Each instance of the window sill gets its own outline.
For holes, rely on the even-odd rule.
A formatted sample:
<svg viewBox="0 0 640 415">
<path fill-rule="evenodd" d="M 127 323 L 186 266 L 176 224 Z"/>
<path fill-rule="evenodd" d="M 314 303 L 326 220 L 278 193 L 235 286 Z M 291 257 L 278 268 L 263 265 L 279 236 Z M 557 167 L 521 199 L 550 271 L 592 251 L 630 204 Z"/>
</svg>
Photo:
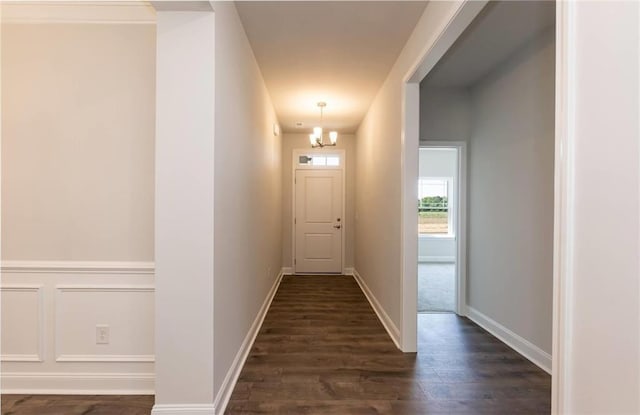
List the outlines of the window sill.
<svg viewBox="0 0 640 415">
<path fill-rule="evenodd" d="M 419 238 L 422 239 L 455 239 L 455 234 L 419 234 Z"/>
</svg>

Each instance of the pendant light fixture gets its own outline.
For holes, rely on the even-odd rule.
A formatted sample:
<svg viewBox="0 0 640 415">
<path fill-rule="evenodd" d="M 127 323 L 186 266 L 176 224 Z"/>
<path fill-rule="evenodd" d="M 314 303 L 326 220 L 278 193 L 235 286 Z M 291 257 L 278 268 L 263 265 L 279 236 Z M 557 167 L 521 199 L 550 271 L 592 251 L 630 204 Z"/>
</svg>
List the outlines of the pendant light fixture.
<svg viewBox="0 0 640 415">
<path fill-rule="evenodd" d="M 311 143 L 312 148 L 321 148 L 327 146 L 336 146 L 337 142 L 338 134 L 336 131 L 331 131 L 329 134 L 330 143 L 325 143 L 323 139 L 323 109 L 327 106 L 326 102 L 318 102 L 317 105 L 320 109 L 320 126 L 313 128 L 313 133 L 309 135 L 310 145 Z"/>
</svg>

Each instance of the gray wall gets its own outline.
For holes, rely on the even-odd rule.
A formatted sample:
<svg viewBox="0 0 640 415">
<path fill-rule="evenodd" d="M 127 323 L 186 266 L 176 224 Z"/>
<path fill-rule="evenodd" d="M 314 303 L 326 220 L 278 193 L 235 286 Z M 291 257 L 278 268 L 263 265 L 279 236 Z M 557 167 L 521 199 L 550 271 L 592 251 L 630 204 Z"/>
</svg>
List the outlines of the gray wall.
<svg viewBox="0 0 640 415">
<path fill-rule="evenodd" d="M 469 149 L 469 203 L 468 266 L 469 272 L 468 305 L 510 329 L 548 353 L 551 352 L 552 330 L 552 295 L 554 164 L 554 62 L 555 50 L 552 32 L 535 41 L 494 71 L 471 90 L 472 132 Z"/>
<path fill-rule="evenodd" d="M 551 353 L 552 324 L 553 199 L 554 149 L 555 46 L 554 34 L 552 29 L 531 41 L 495 68 L 484 78 L 467 88 L 431 88 L 425 84 L 421 85 L 421 117 L 420 140 L 468 141 L 468 146 L 468 270 L 467 305 L 521 336 L 547 353 Z"/>
<path fill-rule="evenodd" d="M 429 87 L 424 81 L 420 86 L 420 141 L 467 141 L 471 133 L 470 96 L 468 88 L 458 87 L 443 88 Z"/>
</svg>

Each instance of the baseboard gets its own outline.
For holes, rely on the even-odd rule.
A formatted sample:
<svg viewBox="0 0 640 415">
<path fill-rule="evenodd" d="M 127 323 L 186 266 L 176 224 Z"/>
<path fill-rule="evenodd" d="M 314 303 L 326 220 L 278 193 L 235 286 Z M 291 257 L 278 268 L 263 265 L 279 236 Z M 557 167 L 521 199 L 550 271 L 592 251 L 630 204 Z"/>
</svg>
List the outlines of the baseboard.
<svg viewBox="0 0 640 415">
<path fill-rule="evenodd" d="M 466 309 L 467 313 L 467 317 L 496 337 L 527 359 L 551 375 L 552 361 L 552 356 L 524 338 L 513 332 L 499 323 L 475 309 L 467 305 Z"/>
<path fill-rule="evenodd" d="M 283 267 L 282 270 L 282 274 L 285 275 L 293 275 L 294 273 L 293 268 L 291 267 Z"/>
<path fill-rule="evenodd" d="M 265 317 L 285 272 L 284 267 L 278 275 L 259 311 L 243 342 L 238 351 L 230 368 L 227 373 L 214 402 L 215 414 L 223 414 L 225 410 L 242 369 L 264 320 Z"/>
<path fill-rule="evenodd" d="M 344 269 L 344 275 L 350 276 L 354 276 L 354 268 L 352 267 L 347 267 L 345 268 Z"/>
<path fill-rule="evenodd" d="M 152 410 L 151 415 L 215 415 L 215 408 L 213 404 L 172 404 L 170 405 L 154 405 Z"/>
<path fill-rule="evenodd" d="M 3 372 L 1 377 L 2 389 L 1 394 L 53 394 L 76 395 L 153 395 L 155 377 L 153 373 L 87 373 L 7 372 Z"/>
<path fill-rule="evenodd" d="M 353 274 L 354 278 L 360 287 L 382 324 L 398 349 L 400 349 L 400 332 L 383 308 L 375 296 L 371 291 L 357 270 L 353 269 Z"/>
<path fill-rule="evenodd" d="M 418 262 L 423 263 L 455 263 L 455 257 L 453 256 L 419 256 L 418 258 Z"/>
</svg>

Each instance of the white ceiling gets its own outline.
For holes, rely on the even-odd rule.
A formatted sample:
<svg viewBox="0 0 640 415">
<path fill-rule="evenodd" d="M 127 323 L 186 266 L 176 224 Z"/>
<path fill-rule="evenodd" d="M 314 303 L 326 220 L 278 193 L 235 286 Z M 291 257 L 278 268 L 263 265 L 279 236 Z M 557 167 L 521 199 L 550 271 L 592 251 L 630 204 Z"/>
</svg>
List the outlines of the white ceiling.
<svg viewBox="0 0 640 415">
<path fill-rule="evenodd" d="M 551 28 L 555 21 L 555 1 L 501 1 L 488 4 L 422 82 L 431 87 L 467 87 L 474 84 L 485 76 L 494 68 L 506 60 L 520 47 L 543 32 Z"/>
<path fill-rule="evenodd" d="M 326 101 L 324 129 L 336 129 L 343 133 L 354 133 L 425 8 L 426 1 L 238 1 L 236 6 L 274 104 L 283 132 L 308 132 L 319 120 L 318 101 Z M 303 122 L 303 128 L 296 127 L 296 122 Z"/>
</svg>

